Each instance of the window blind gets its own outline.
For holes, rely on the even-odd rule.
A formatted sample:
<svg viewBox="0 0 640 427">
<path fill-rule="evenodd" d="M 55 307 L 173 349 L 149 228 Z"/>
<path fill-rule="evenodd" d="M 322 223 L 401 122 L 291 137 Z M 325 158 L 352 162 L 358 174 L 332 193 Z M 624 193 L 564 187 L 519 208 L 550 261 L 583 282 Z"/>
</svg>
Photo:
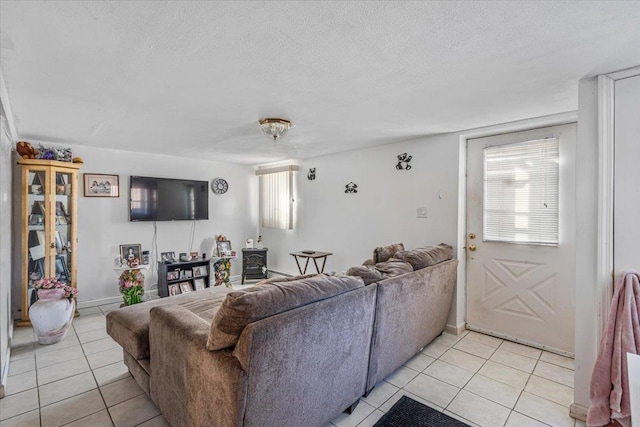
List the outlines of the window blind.
<svg viewBox="0 0 640 427">
<path fill-rule="evenodd" d="M 517 143 L 484 148 L 483 232 L 483 240 L 538 245 L 558 245 L 559 168 L 559 143 L 556 137 Z"/>
<path fill-rule="evenodd" d="M 298 166 L 288 166 L 286 167 L 259 170 L 255 173 L 259 175 L 260 209 L 260 225 L 264 228 L 293 229 L 293 172 L 298 170 Z"/>
</svg>

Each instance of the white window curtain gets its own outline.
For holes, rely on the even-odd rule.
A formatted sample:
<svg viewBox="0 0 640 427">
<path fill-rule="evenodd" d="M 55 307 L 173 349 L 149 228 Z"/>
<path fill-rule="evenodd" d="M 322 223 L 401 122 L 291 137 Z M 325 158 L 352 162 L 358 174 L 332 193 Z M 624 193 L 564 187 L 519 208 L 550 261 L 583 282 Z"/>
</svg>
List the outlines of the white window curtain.
<svg viewBox="0 0 640 427">
<path fill-rule="evenodd" d="M 483 206 L 484 240 L 535 245 L 558 245 L 559 166 L 559 143 L 556 137 L 519 143 L 488 147 L 484 149 L 484 201 Z"/>
<path fill-rule="evenodd" d="M 293 229 L 293 173 L 299 169 L 298 166 L 292 165 L 277 168 L 261 169 L 257 170 L 255 174 L 259 176 L 260 208 L 260 223 L 262 228 Z"/>
</svg>

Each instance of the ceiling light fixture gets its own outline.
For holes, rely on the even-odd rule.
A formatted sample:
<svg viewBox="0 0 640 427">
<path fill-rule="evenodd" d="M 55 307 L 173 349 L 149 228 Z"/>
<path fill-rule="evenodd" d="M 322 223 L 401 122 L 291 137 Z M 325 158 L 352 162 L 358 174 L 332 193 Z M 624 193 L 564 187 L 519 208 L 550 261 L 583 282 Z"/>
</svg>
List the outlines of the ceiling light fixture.
<svg viewBox="0 0 640 427">
<path fill-rule="evenodd" d="M 280 137 L 285 135 L 291 127 L 291 122 L 287 120 L 278 118 L 266 118 L 259 121 L 263 132 L 275 141 Z"/>
</svg>

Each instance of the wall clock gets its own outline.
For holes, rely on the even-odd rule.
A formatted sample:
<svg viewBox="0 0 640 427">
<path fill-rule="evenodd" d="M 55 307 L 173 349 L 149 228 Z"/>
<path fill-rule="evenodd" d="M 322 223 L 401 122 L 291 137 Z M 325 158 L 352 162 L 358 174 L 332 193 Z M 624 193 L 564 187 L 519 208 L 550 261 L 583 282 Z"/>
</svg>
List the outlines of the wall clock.
<svg viewBox="0 0 640 427">
<path fill-rule="evenodd" d="M 215 178 L 212 182 L 211 187 L 212 185 L 212 190 L 214 194 L 223 194 L 227 192 L 228 188 L 228 184 L 226 180 L 222 178 Z"/>
</svg>

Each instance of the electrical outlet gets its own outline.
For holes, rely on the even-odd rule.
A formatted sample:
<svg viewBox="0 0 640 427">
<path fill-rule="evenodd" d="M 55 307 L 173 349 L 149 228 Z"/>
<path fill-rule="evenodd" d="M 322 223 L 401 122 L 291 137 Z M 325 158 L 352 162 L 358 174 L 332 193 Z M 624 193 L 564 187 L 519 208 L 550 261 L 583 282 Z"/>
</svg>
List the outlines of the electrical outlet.
<svg viewBox="0 0 640 427">
<path fill-rule="evenodd" d="M 417 207 L 417 213 L 416 217 L 419 218 L 427 218 L 427 208 L 425 207 Z"/>
</svg>

